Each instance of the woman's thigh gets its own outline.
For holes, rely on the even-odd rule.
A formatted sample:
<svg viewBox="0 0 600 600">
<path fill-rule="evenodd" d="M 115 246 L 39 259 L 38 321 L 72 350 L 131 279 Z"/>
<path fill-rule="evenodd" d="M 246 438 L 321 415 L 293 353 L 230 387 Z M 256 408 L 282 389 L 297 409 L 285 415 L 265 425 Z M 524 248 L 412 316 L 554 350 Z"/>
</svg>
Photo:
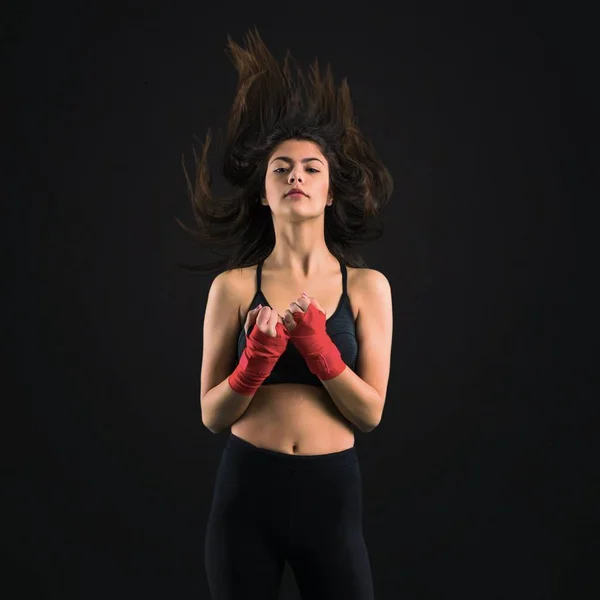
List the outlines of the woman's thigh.
<svg viewBox="0 0 600 600">
<path fill-rule="evenodd" d="M 288 560 L 293 571 L 303 600 L 316 600 L 338 598 L 349 600 L 373 600 L 374 594 L 369 555 L 363 533 L 362 486 L 359 463 L 335 470 L 329 470 L 322 473 L 296 474 L 294 485 L 295 490 L 292 523 L 290 532 Z"/>
<path fill-rule="evenodd" d="M 218 468 L 211 509 L 208 520 L 204 548 L 205 567 L 212 600 L 246 600 L 254 597 L 269 600 L 277 600 L 283 572 L 285 556 L 280 533 L 290 521 L 286 513 L 288 503 L 284 481 L 237 460 L 235 455 L 225 453 Z"/>
<path fill-rule="evenodd" d="M 242 521 L 225 512 L 213 511 L 209 517 L 205 541 L 205 567 L 212 600 L 246 600 L 250 598 L 260 598 L 266 600 L 277 600 L 284 567 L 284 556 L 277 544 L 265 534 L 264 529 L 255 521 Z"/>
</svg>

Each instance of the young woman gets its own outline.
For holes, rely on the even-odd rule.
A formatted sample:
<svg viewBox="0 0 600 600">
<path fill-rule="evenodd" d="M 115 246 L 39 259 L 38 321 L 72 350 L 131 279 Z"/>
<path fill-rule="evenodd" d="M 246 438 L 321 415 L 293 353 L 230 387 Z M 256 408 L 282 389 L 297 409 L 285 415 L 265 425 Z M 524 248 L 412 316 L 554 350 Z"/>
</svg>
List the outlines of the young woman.
<svg viewBox="0 0 600 600">
<path fill-rule="evenodd" d="M 354 427 L 365 433 L 373 430 L 381 421 L 389 376 L 392 340 L 392 305 L 390 285 L 383 274 L 368 267 L 352 247 L 368 237 L 367 218 L 377 216 L 392 194 L 392 178 L 357 127 L 346 80 L 336 89 L 329 67 L 323 76 L 315 60 L 307 78 L 297 66 L 292 73 L 289 53 L 280 67 L 255 31 L 247 35 L 245 49 L 228 39 L 228 48 L 240 77 L 227 131 L 223 175 L 238 190 L 232 197 L 215 201 L 211 194 L 207 157 L 210 133 L 198 160 L 195 186 L 188 182 L 200 238 L 237 244 L 236 250 L 219 267 L 226 267 L 212 281 L 205 311 L 200 397 L 203 424 L 213 433 L 231 429 L 218 470 L 205 541 L 205 565 L 212 599 L 277 599 L 285 561 L 291 565 L 303 600 L 366 600 L 374 597 L 369 555 L 363 535 L 361 475 L 354 439 Z"/>
</svg>

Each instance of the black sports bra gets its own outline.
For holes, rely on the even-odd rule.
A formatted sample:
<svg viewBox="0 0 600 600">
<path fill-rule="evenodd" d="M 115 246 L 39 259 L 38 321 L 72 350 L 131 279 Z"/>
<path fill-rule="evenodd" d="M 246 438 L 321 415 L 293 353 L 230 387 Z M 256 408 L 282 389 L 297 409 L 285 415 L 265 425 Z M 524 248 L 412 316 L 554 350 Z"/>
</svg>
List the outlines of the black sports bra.
<svg viewBox="0 0 600 600">
<path fill-rule="evenodd" d="M 347 267 L 340 262 L 340 266 L 342 274 L 343 290 L 337 307 L 333 314 L 326 321 L 326 330 L 333 342 L 337 346 L 346 365 L 354 370 L 358 349 L 354 319 L 347 290 Z M 261 385 L 266 385 L 282 383 L 299 383 L 324 387 L 322 382 L 313 374 L 309 370 L 304 359 L 294 345 L 290 341 L 270 374 Z M 261 290 L 261 276 L 263 260 L 257 265 L 256 278 L 256 292 L 248 310 L 251 310 L 259 304 L 271 307 Z M 246 334 L 242 326 L 238 339 L 237 361 L 239 361 L 246 345 Z"/>
</svg>

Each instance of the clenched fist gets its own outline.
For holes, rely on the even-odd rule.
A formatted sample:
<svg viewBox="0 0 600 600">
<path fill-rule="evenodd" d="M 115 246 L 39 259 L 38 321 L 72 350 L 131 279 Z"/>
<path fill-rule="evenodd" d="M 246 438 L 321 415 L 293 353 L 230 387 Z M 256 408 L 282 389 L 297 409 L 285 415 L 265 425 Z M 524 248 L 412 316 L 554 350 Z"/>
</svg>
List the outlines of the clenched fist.
<svg viewBox="0 0 600 600">
<path fill-rule="evenodd" d="M 248 336 L 250 330 L 256 323 L 256 325 L 260 331 L 272 337 L 277 337 L 276 326 L 278 322 L 283 326 L 284 325 L 283 320 L 276 311 L 267 306 L 263 306 L 260 304 L 256 307 L 248 312 L 244 328 L 245 328 L 246 336 Z"/>
</svg>

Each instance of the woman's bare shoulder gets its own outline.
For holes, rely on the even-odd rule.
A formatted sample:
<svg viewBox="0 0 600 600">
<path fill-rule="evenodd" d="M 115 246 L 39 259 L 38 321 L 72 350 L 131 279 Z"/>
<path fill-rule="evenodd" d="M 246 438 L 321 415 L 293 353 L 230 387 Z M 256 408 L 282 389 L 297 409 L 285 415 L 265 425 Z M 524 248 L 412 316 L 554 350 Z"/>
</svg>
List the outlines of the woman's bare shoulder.
<svg viewBox="0 0 600 600">
<path fill-rule="evenodd" d="M 257 264 L 247 267 L 235 268 L 222 273 L 226 279 L 228 288 L 230 291 L 232 299 L 237 309 L 240 322 L 242 326 L 245 321 L 248 308 L 254 294 L 254 282 L 257 268 Z"/>
<path fill-rule="evenodd" d="M 382 281 L 387 281 L 386 276 L 381 272 L 375 269 L 367 268 L 352 268 L 348 267 L 348 277 L 349 287 L 351 284 L 357 294 L 361 294 L 375 286 Z"/>
<path fill-rule="evenodd" d="M 364 268 L 359 268 L 347 266 L 348 288 L 358 294 L 361 289 L 364 285 L 365 280 L 368 276 L 370 269 Z"/>
<path fill-rule="evenodd" d="M 252 266 L 242 267 L 238 267 L 222 273 L 227 279 L 228 283 L 231 287 L 232 291 L 244 293 L 255 276 L 257 268 L 257 264 Z"/>
<path fill-rule="evenodd" d="M 351 298 L 353 304 L 359 313 L 362 306 L 367 305 L 369 301 L 369 292 L 376 289 L 381 280 L 387 281 L 386 277 L 379 271 L 369 268 L 359 268 L 347 267 L 348 277 L 348 292 Z"/>
</svg>

